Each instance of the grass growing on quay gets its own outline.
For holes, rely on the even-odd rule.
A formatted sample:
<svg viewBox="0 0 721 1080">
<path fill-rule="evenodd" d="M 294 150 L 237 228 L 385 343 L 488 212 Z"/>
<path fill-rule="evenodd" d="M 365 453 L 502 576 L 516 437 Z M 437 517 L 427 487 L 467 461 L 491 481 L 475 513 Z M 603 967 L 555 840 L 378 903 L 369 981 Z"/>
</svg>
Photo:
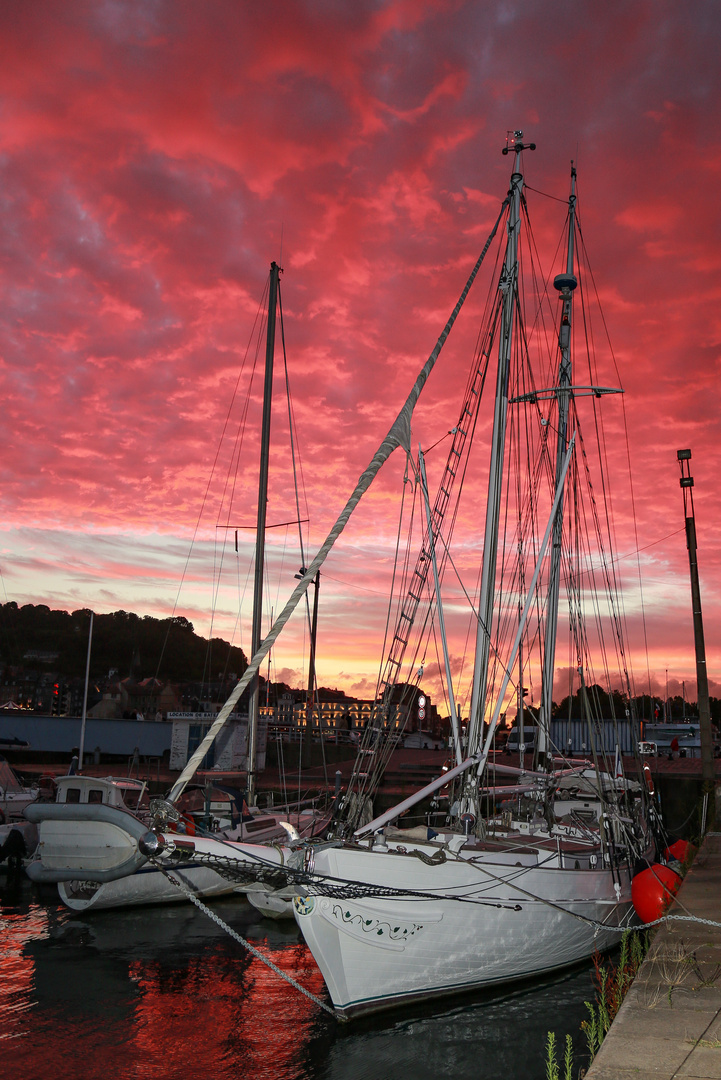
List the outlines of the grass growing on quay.
<svg viewBox="0 0 721 1080">
<path fill-rule="evenodd" d="M 630 929 L 623 932 L 618 960 L 615 964 L 609 960 L 603 960 L 599 954 L 594 955 L 594 981 L 596 988 L 596 1003 L 585 1002 L 590 1017 L 582 1023 L 582 1030 L 586 1040 L 590 1063 L 594 1058 L 618 1011 L 623 1000 L 647 953 L 650 942 L 648 932 Z M 555 1032 L 548 1032 L 546 1051 L 546 1080 L 573 1080 L 574 1052 L 572 1035 L 566 1035 L 562 1074 L 558 1061 L 558 1050 Z"/>
</svg>

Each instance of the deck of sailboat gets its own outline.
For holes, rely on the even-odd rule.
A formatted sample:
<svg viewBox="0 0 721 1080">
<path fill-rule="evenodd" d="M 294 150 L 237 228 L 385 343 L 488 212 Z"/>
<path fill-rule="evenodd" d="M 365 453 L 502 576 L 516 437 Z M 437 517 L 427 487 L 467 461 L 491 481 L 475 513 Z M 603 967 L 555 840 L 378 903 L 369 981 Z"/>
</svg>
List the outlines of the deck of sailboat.
<svg viewBox="0 0 721 1080">
<path fill-rule="evenodd" d="M 540 832 L 527 834 L 498 825 L 491 835 L 481 838 L 471 835 L 463 847 L 464 856 L 471 859 L 482 854 L 503 856 L 508 855 L 519 856 L 524 855 L 545 857 L 549 852 L 561 856 L 587 855 L 599 844 L 584 839 L 545 835 Z M 392 843 L 411 844 L 421 841 L 426 846 L 438 849 L 447 848 L 450 837 L 454 835 L 418 827 L 414 829 L 386 829 L 386 840 Z"/>
</svg>

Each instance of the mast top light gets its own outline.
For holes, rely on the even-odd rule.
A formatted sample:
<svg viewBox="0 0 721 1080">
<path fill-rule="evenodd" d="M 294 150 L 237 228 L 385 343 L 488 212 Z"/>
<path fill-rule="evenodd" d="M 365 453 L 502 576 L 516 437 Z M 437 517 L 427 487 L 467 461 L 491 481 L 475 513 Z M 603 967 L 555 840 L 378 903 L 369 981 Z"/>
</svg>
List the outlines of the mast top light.
<svg viewBox="0 0 721 1080">
<path fill-rule="evenodd" d="M 519 129 L 507 131 L 506 141 L 506 145 L 502 150 L 502 154 L 506 155 L 511 151 L 517 152 L 525 149 L 536 150 L 536 143 L 523 143 L 523 131 Z"/>
</svg>

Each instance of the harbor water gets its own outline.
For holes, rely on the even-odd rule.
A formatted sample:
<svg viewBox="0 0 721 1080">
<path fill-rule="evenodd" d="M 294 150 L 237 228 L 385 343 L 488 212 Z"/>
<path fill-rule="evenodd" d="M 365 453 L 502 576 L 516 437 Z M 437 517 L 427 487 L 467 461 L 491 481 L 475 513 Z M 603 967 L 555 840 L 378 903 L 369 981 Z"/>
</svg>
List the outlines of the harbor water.
<svg viewBox="0 0 721 1080">
<path fill-rule="evenodd" d="M 79 915 L 62 906 L 53 887 L 40 887 L 0 870 L 0 1044 L 4 1076 L 131 1080 L 148 1077 L 154 1080 L 231 1080 L 247 1076 L 260 1080 L 372 1080 L 411 1077 L 415 1080 L 542 1080 L 546 1075 L 546 1038 L 552 1029 L 562 1050 L 567 1032 L 573 1036 L 577 1068 L 586 1062 L 581 1024 L 588 1014 L 584 1002 L 593 999 L 591 964 L 529 986 L 447 1000 L 342 1025 L 287 983 L 194 907 L 184 904 Z M 307 989 L 327 1001 L 322 978 L 294 923 L 265 921 L 241 896 L 211 901 L 212 910 Z"/>
</svg>

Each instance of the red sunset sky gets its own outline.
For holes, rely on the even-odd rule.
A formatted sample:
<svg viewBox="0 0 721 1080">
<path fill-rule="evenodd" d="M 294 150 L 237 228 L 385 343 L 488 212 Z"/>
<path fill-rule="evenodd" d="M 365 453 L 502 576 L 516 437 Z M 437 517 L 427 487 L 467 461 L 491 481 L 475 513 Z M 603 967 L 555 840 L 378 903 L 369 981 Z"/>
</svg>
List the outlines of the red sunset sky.
<svg viewBox="0 0 721 1080">
<path fill-rule="evenodd" d="M 272 260 L 280 261 L 289 369 L 306 490 L 310 551 L 314 550 L 388 427 L 457 298 L 508 187 L 509 159 L 500 154 L 508 128 L 522 128 L 539 148 L 524 161 L 529 186 L 565 199 L 571 158 L 577 161 L 585 236 L 625 391 L 652 684 L 696 696 L 690 598 L 676 449 L 691 447 L 711 693 L 721 694 L 721 429 L 717 388 L 721 334 L 721 73 L 721 14 L 716 0 L 623 0 L 300 0 L 263 4 L 241 0 L 45 0 L 41 5 L 5 0 L 0 11 L 0 349 L 3 413 L 0 465 L 2 599 L 61 608 L 187 615 L 201 634 L 210 630 L 215 524 L 206 520 L 186 582 L 178 590 L 225 418 Z M 379 659 L 400 461 L 361 512 L 328 564 L 322 591 L 318 663 L 320 682 L 364 694 L 373 688 Z M 418 434 L 428 446 L 453 423 L 440 381 L 430 383 Z M 277 609 L 290 591 L 300 555 L 277 535 L 269 602 Z M 531 194 L 550 254 L 560 233 L 564 208 Z M 303 682 L 299 628 L 285 656 L 278 649 L 276 676 Z M 221 599 L 213 631 L 233 634 L 238 591 Z M 236 500 L 235 524 L 255 520 L 251 479 Z M 295 516 L 286 492 L 269 498 L 269 522 Z M 625 556 L 638 546 L 628 519 L 618 547 Z M 242 471 L 256 469 L 255 434 L 243 454 Z M 475 337 L 471 326 L 459 330 L 461 348 Z M 247 621 L 234 638 L 248 651 Z M 248 566 L 236 570 L 242 593 Z"/>
</svg>

